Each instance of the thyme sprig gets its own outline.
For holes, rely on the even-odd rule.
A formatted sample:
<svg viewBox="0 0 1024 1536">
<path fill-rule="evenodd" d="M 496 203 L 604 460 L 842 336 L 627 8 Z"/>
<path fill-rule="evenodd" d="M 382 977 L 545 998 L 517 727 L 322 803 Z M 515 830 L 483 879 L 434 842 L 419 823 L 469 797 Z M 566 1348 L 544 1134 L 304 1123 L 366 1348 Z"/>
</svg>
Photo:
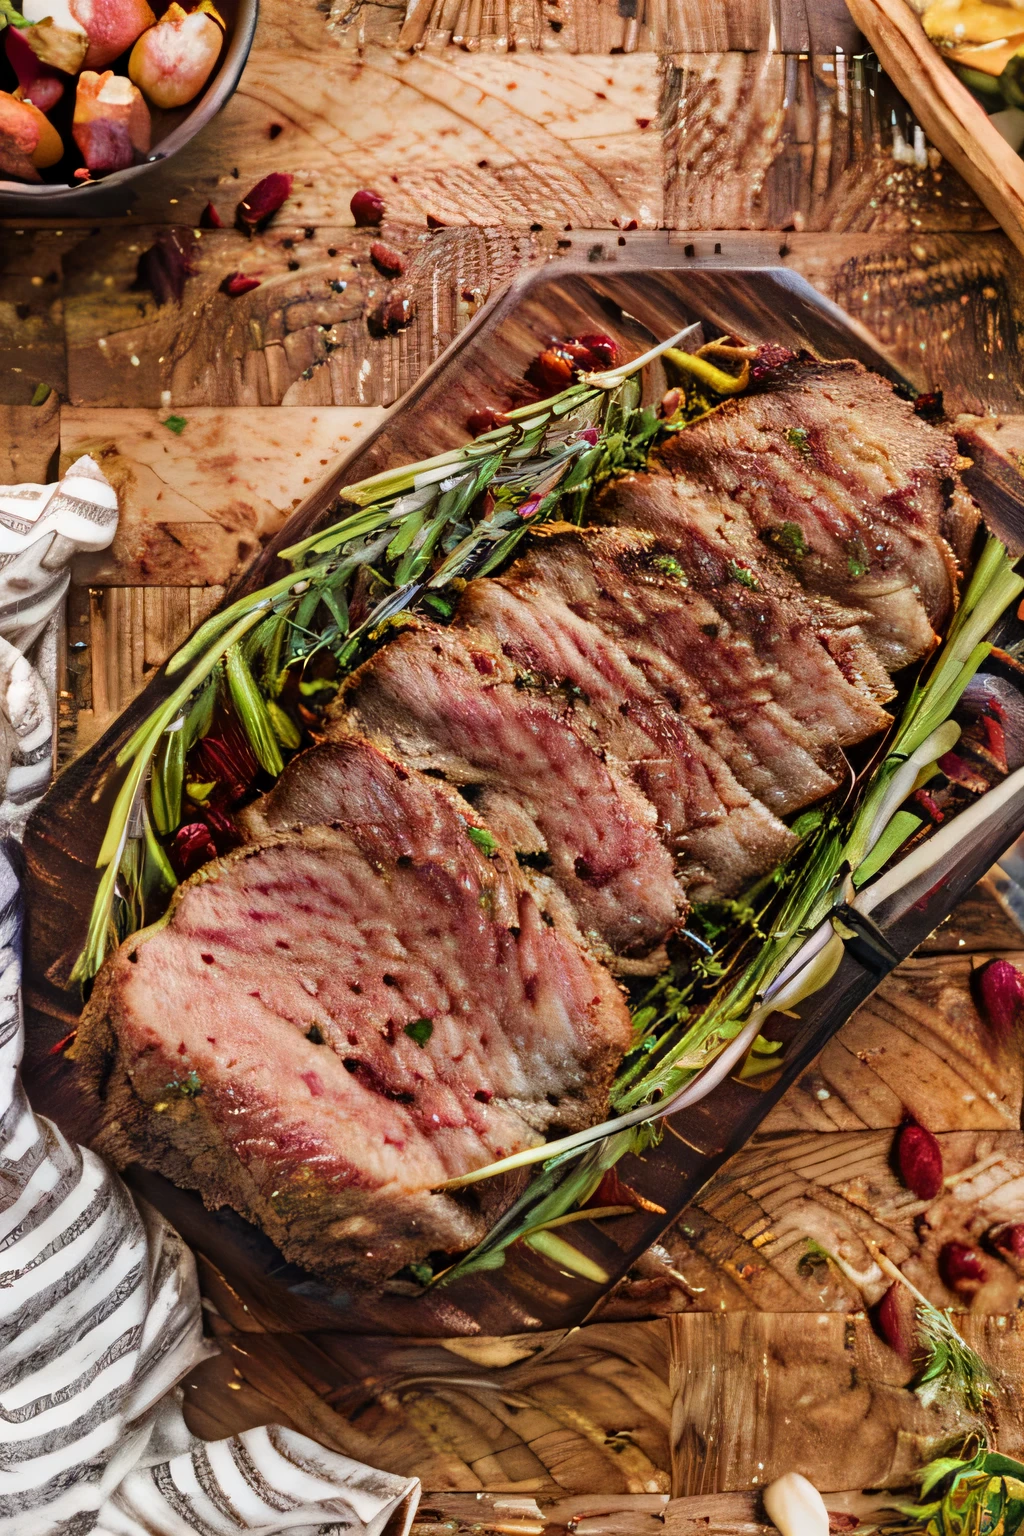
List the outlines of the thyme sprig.
<svg viewBox="0 0 1024 1536">
<path fill-rule="evenodd" d="M 293 669 L 303 678 L 313 659 L 330 657 L 339 679 L 411 609 L 447 618 L 453 609 L 445 594 L 458 581 L 487 574 L 508 559 L 533 528 L 555 516 L 579 523 L 592 488 L 619 471 L 644 464 L 653 439 L 664 425 L 653 410 L 642 408 L 639 373 L 668 349 L 703 340 L 701 326 L 690 326 L 623 366 L 585 375 L 557 395 L 510 410 L 499 426 L 464 445 L 418 463 L 389 469 L 343 489 L 344 517 L 281 552 L 292 572 L 212 614 L 168 662 L 165 674 L 182 680 L 121 747 L 115 765 L 125 771 L 96 861 L 101 873 L 86 940 L 71 979 L 88 982 L 121 938 L 161 916 L 175 881 L 164 850 L 157 881 L 153 851 L 141 857 L 144 826 L 167 838 L 180 826 L 186 760 L 191 749 L 209 730 L 218 703 L 235 715 L 264 774 L 275 777 L 302 737 L 280 697 Z M 693 374 L 693 386 L 671 429 L 708 412 L 719 398 L 714 381 L 735 383 L 726 372 L 708 365 Z"/>
</svg>

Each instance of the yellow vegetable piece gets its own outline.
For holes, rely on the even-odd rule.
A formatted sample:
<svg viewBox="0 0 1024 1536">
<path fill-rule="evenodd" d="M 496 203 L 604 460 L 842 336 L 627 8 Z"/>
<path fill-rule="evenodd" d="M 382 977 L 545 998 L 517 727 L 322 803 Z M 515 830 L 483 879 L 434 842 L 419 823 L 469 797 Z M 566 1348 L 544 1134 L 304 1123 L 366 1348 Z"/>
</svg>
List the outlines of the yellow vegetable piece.
<svg viewBox="0 0 1024 1536">
<path fill-rule="evenodd" d="M 943 49 L 943 56 L 953 62 L 997 78 L 1008 63 L 1024 46 L 1024 30 L 996 42 L 977 46 L 973 45 Z"/>
<path fill-rule="evenodd" d="M 927 35 L 933 40 L 950 46 L 987 44 L 1006 39 L 1013 33 L 1021 30 L 1024 9 L 992 3 L 988 0 L 934 0 L 921 19 Z"/>
</svg>

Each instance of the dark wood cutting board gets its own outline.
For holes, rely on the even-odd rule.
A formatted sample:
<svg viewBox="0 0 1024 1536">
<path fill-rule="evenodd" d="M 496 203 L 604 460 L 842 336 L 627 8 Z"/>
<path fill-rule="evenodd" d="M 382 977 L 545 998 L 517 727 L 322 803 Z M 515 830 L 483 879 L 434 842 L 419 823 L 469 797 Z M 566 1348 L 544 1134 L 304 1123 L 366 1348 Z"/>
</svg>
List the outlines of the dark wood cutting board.
<svg viewBox="0 0 1024 1536">
<path fill-rule="evenodd" d="M 901 376 L 863 328 L 787 269 L 732 264 L 653 234 L 621 255 L 612 240 L 596 240 L 585 260 L 530 274 L 488 305 L 366 444 L 302 505 L 230 596 L 254 589 L 283 571 L 275 552 L 329 521 L 344 484 L 464 441 L 466 415 L 483 404 L 503 409 L 519 401 L 523 370 L 549 337 L 603 329 L 616 337 L 625 356 L 634 356 L 687 323 L 702 320 L 709 335 L 728 331 L 754 342 L 774 341 L 830 359 L 854 357 L 900 383 Z M 285 1327 L 425 1335 L 506 1334 L 578 1324 L 609 1289 L 568 1275 L 529 1251 L 512 1250 L 504 1268 L 416 1298 L 334 1289 L 287 1263 L 262 1234 L 231 1212 L 206 1212 L 197 1194 L 176 1190 L 159 1177 L 135 1169 L 132 1179 L 193 1244 Z M 63 773 L 33 818 L 26 841 L 28 905 L 26 1075 L 34 1103 L 77 1139 L 88 1141 L 96 1129 L 96 1106 L 82 1091 L 73 1067 L 53 1047 L 75 1027 L 81 1000 L 67 978 L 82 943 L 97 879 L 93 864 L 119 780 L 113 761 L 119 747 L 169 689 L 162 670 L 99 742 Z M 675 1119 L 658 1148 L 622 1164 L 624 1178 L 664 1214 L 642 1212 L 599 1225 L 578 1223 L 573 1242 L 605 1268 L 611 1285 L 687 1204 L 722 1162 L 745 1142 L 780 1096 L 881 978 L 850 951 L 830 987 L 791 1019 L 772 1018 L 772 1034 L 786 1041 L 783 1070 L 768 1089 L 730 1079 L 698 1107 Z M 890 904 L 879 919 L 896 954 L 906 956 L 938 923 L 1024 827 L 1024 792 L 993 831 Z M 660 370 L 654 367 L 646 386 L 656 399 Z"/>
</svg>

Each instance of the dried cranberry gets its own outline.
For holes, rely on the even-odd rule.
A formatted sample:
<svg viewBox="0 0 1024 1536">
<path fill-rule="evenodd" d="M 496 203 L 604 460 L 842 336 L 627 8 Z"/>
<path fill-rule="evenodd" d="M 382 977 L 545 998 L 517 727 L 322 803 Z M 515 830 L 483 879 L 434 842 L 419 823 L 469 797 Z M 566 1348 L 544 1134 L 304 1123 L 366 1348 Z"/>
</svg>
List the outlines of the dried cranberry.
<svg viewBox="0 0 1024 1536">
<path fill-rule="evenodd" d="M 471 413 L 466 422 L 466 427 L 470 434 L 474 437 L 493 430 L 503 423 L 503 418 L 490 407 L 481 407 Z"/>
<path fill-rule="evenodd" d="M 938 759 L 937 766 L 950 782 L 960 785 L 974 793 L 983 793 L 990 787 L 987 780 L 958 753 L 950 751 Z"/>
<path fill-rule="evenodd" d="M 901 1178 L 904 1184 L 921 1200 L 932 1200 L 939 1194 L 943 1186 L 943 1166 L 941 1148 L 935 1136 L 923 1127 L 915 1123 L 907 1123 L 900 1129 L 897 1147 L 897 1159 Z"/>
<path fill-rule="evenodd" d="M 265 228 L 275 214 L 291 194 L 293 177 L 288 173 L 275 172 L 260 180 L 237 205 L 236 220 L 239 228 L 250 235 Z"/>
<path fill-rule="evenodd" d="M 618 356 L 618 344 L 610 336 L 600 333 L 587 333 L 576 338 L 577 342 L 587 348 L 594 356 L 600 366 L 606 368 L 613 366 Z"/>
<path fill-rule="evenodd" d="M 939 1271 L 944 1282 L 950 1289 L 960 1292 L 972 1292 L 987 1279 L 987 1267 L 976 1249 L 957 1242 L 945 1244 L 939 1255 Z"/>
<path fill-rule="evenodd" d="M 561 351 L 552 347 L 544 350 L 532 362 L 526 372 L 526 379 L 543 393 L 548 395 L 559 392 L 572 382 L 575 370 L 572 360 Z"/>
<path fill-rule="evenodd" d="M 220 291 L 231 297 L 237 297 L 245 294 L 260 286 L 262 279 L 236 271 L 226 276 L 220 285 Z"/>
<path fill-rule="evenodd" d="M 180 303 L 184 293 L 186 277 L 195 273 L 196 243 L 180 229 L 165 229 L 158 235 L 154 245 L 143 252 L 138 261 L 135 285 L 136 289 L 149 289 L 160 306 L 173 301 Z"/>
<path fill-rule="evenodd" d="M 370 256 L 378 270 L 384 275 L 390 277 L 401 275 L 406 270 L 406 259 L 402 253 L 380 241 L 374 241 L 370 247 Z"/>
<path fill-rule="evenodd" d="M 350 202 L 350 209 L 357 227 L 368 227 L 380 225 L 385 211 L 384 201 L 377 193 L 363 188 L 355 193 Z"/>
<path fill-rule="evenodd" d="M 876 1314 L 879 1330 L 885 1340 L 907 1365 L 912 1362 L 916 1344 L 916 1308 L 912 1297 L 903 1284 L 894 1281 L 879 1303 Z"/>
<path fill-rule="evenodd" d="M 998 959 L 989 962 L 974 973 L 973 981 L 975 994 L 981 1014 L 991 1029 L 998 1035 L 1010 1035 L 1021 1021 L 1024 1010 L 1024 975 L 1006 960 Z"/>
<path fill-rule="evenodd" d="M 1024 1259 L 1024 1223 L 1015 1223 L 997 1230 L 992 1236 L 992 1242 L 999 1252 L 1011 1258 Z"/>
<path fill-rule="evenodd" d="M 218 229 L 223 228 L 223 221 L 216 207 L 209 201 L 200 216 L 200 227 L 206 229 Z"/>
<path fill-rule="evenodd" d="M 185 880 L 216 855 L 217 850 L 209 827 L 203 822 L 193 822 L 180 827 L 175 835 L 169 851 L 170 861 L 178 879 Z"/>
</svg>

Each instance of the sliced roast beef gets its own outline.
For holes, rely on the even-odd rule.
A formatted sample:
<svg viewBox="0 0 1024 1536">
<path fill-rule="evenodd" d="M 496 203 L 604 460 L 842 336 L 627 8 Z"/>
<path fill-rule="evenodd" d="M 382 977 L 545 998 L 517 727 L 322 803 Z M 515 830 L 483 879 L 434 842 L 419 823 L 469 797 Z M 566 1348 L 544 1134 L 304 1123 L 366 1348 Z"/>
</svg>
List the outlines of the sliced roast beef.
<svg viewBox="0 0 1024 1536">
<path fill-rule="evenodd" d="M 546 854 L 552 877 L 569 897 L 583 932 L 620 953 L 643 953 L 661 943 L 681 917 L 685 904 L 670 854 L 657 836 L 655 811 L 649 800 L 572 725 L 572 700 L 563 693 L 543 694 L 515 687 L 514 672 L 490 640 L 472 639 L 434 625 L 405 629 L 355 673 L 332 711 L 332 736 L 361 735 L 413 766 L 440 774 L 468 791 L 486 824 L 505 835 L 520 854 Z"/>
<path fill-rule="evenodd" d="M 690 892 L 731 894 L 787 855 L 794 843 L 789 829 L 741 784 L 731 768 L 734 760 L 745 768 L 756 756 L 695 697 L 682 712 L 657 690 L 608 630 L 573 611 L 549 576 L 559 554 L 547 543 L 535 559 L 519 560 L 504 579 L 471 582 L 460 603 L 456 627 L 480 644 L 486 636 L 514 666 L 520 689 L 569 687 L 576 728 L 591 734 L 608 759 L 628 770 L 658 812 L 659 832 L 680 859 L 680 876 Z M 807 772 L 798 764 L 803 794 L 794 803 L 803 804 L 826 793 L 835 784 L 805 752 Z M 572 546 L 595 586 L 587 542 L 572 535 Z"/>
<path fill-rule="evenodd" d="M 896 693 L 889 674 L 864 632 L 871 615 L 805 590 L 770 544 L 760 539 L 743 509 L 724 495 L 716 495 L 656 465 L 648 472 L 624 476 L 611 483 L 595 501 L 595 520 L 645 533 L 657 539 L 662 557 L 673 557 L 687 588 L 715 607 L 727 634 L 738 622 L 758 652 L 796 681 L 796 690 L 787 695 L 792 712 L 809 724 L 820 714 L 840 741 L 854 741 L 876 728 L 880 717 L 871 705 L 885 703 Z M 824 660 L 816 655 L 815 646 L 825 651 Z M 844 678 L 856 692 L 841 687 Z"/>
<path fill-rule="evenodd" d="M 667 470 L 715 496 L 725 497 L 747 516 L 760 536 L 773 543 L 806 589 L 867 611 L 866 633 L 890 672 L 926 655 L 953 610 L 958 565 L 946 536 L 953 518 L 958 454 L 954 438 L 917 418 L 911 405 L 895 396 L 890 385 L 855 362 L 823 363 L 806 356 L 774 369 L 766 387 L 733 400 L 668 441 L 658 457 Z"/>
<path fill-rule="evenodd" d="M 266 828 L 296 812 L 322 816 L 362 784 L 367 820 L 282 834 L 212 863 L 179 890 L 166 924 L 126 942 L 105 965 L 86 1010 L 75 1048 L 106 1100 L 103 1148 L 121 1164 L 137 1160 L 258 1222 L 289 1258 L 323 1275 L 382 1276 L 437 1249 L 463 1249 L 481 1237 L 487 1223 L 473 1199 L 430 1194 L 433 1185 L 541 1139 L 547 1131 L 590 1124 L 606 1114 L 609 1080 L 630 1038 L 630 1020 L 619 989 L 560 917 L 543 912 L 499 839 L 477 847 L 451 794 L 359 745 L 318 748 L 293 764 L 258 817 Z"/>
<path fill-rule="evenodd" d="M 615 710 L 619 679 L 604 660 L 606 651 L 617 657 L 635 680 L 634 688 L 678 712 L 725 761 L 740 782 L 777 814 L 789 813 L 830 792 L 846 775 L 838 748 L 881 730 L 890 718 L 862 690 L 850 685 L 797 614 L 724 576 L 714 602 L 689 578 L 673 553 L 649 537 L 620 530 L 568 532 L 546 540 L 497 581 L 472 583 L 459 607 L 461 614 L 488 614 L 507 654 L 541 666 L 546 644 L 564 671 L 589 693 L 595 688 L 594 673 L 603 673 L 607 707 Z M 602 635 L 601 645 L 588 644 L 584 636 Z M 589 681 L 583 656 L 591 657 Z"/>
</svg>

